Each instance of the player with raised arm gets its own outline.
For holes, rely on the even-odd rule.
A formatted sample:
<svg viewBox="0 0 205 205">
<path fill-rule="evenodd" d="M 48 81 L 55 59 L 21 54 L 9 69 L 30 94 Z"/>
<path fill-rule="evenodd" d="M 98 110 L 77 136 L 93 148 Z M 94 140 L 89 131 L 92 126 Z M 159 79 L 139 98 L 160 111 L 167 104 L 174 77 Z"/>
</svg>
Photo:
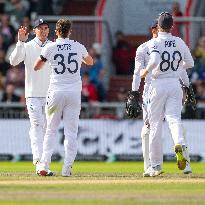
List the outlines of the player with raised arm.
<svg viewBox="0 0 205 205">
<path fill-rule="evenodd" d="M 43 140 L 45 132 L 46 124 L 45 110 L 46 98 L 46 94 L 48 89 L 50 72 L 50 68 L 47 62 L 44 66 L 44 69 L 37 74 L 34 70 L 34 63 L 39 56 L 44 46 L 51 42 L 48 39 L 49 30 L 49 26 L 47 22 L 42 19 L 38 19 L 35 23 L 33 31 L 37 35 L 32 41 L 26 42 L 29 34 L 26 27 L 21 27 L 18 31 L 18 41 L 14 50 L 10 56 L 10 64 L 14 66 L 18 65 L 20 62 L 24 61 L 25 67 L 25 91 L 26 103 L 30 121 L 31 126 L 29 134 L 30 136 L 32 153 L 33 155 L 33 164 L 35 165 L 39 162 L 42 155 L 43 145 Z M 52 175 L 53 173 L 49 171 L 49 175 Z"/>
<path fill-rule="evenodd" d="M 71 23 L 69 20 L 61 19 L 56 23 L 56 34 L 58 37 L 56 41 L 43 48 L 43 49 L 39 58 L 35 64 L 35 70 L 40 70 L 46 62 L 49 62 L 51 69 L 51 75 L 48 95 L 47 96 L 46 114 L 47 120 L 47 127 L 43 147 L 43 152 L 41 160 L 38 166 L 38 171 L 39 175 L 46 176 L 48 172 L 50 162 L 53 151 L 56 134 L 62 115 L 63 119 L 65 136 L 64 145 L 65 152 L 64 165 L 62 171 L 62 176 L 71 176 L 71 169 L 77 153 L 77 136 L 79 117 L 81 106 L 81 97 L 82 83 L 80 75 L 80 70 L 82 62 L 86 63 L 88 65 L 93 65 L 93 60 L 83 45 L 76 41 L 68 39 L 71 32 Z"/>
<path fill-rule="evenodd" d="M 186 143 L 183 136 L 183 131 L 181 119 L 182 101 L 183 94 L 179 80 L 179 76 L 182 70 L 190 68 L 194 66 L 194 62 L 192 57 L 190 51 L 182 39 L 171 35 L 170 31 L 173 24 L 173 17 L 167 12 L 163 12 L 159 17 L 158 22 L 159 32 L 157 38 L 153 39 L 149 42 L 148 47 L 150 58 L 146 69 L 141 70 L 140 74 L 142 78 L 147 76 L 148 73 L 151 73 L 151 82 L 149 99 L 148 110 L 148 114 L 150 126 L 149 144 L 150 160 L 151 164 L 144 176 L 156 176 L 162 173 L 162 164 L 163 160 L 162 149 L 162 141 L 161 137 L 162 133 L 162 122 L 165 116 L 175 145 L 175 151 L 177 159 L 178 168 L 183 171 L 186 167 L 187 159 L 185 150 L 186 148 Z"/>
</svg>

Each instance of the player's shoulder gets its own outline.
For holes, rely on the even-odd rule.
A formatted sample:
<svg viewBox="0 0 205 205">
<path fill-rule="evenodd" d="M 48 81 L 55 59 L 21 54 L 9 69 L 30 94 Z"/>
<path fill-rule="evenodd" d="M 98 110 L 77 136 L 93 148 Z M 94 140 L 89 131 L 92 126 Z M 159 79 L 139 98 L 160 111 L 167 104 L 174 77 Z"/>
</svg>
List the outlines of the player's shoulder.
<svg viewBox="0 0 205 205">
<path fill-rule="evenodd" d="M 76 46 L 82 48 L 80 47 L 85 47 L 83 44 L 75 40 L 69 40 L 72 44 Z"/>
<path fill-rule="evenodd" d="M 138 47 L 136 52 L 140 52 L 141 50 L 141 52 L 145 50 L 147 50 L 148 47 L 147 46 L 149 41 L 147 41 L 143 43 Z"/>
<path fill-rule="evenodd" d="M 49 49 L 55 47 L 57 44 L 57 42 L 55 42 L 49 41 L 44 47 L 44 48 Z"/>
<path fill-rule="evenodd" d="M 144 50 L 146 48 L 147 42 L 145 42 L 141 44 L 137 49 L 138 50 Z"/>
<path fill-rule="evenodd" d="M 185 43 L 184 40 L 179 37 L 175 36 L 172 36 L 172 37 L 177 43 L 184 44 Z"/>
<path fill-rule="evenodd" d="M 148 41 L 146 46 L 147 46 L 148 49 L 155 49 L 155 50 L 159 48 L 159 39 L 157 38 L 152 38 L 152 39 Z"/>
</svg>

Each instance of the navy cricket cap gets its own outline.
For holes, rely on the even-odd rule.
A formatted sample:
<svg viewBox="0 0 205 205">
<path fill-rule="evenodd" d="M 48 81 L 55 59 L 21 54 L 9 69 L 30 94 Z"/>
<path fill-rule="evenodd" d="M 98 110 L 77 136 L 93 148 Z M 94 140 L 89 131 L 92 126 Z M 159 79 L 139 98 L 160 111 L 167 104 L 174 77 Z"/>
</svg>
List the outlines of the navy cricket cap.
<svg viewBox="0 0 205 205">
<path fill-rule="evenodd" d="M 173 25 L 173 18 L 171 14 L 167 12 L 163 12 L 159 15 L 158 22 L 159 27 L 161 27 L 163 29 L 170 29 Z"/>
<path fill-rule="evenodd" d="M 38 27 L 39 25 L 46 24 L 49 26 L 49 24 L 45 21 L 43 19 L 39 19 L 35 21 L 34 24 L 34 28 Z"/>
<path fill-rule="evenodd" d="M 150 28 L 152 29 L 157 27 L 158 25 L 158 20 L 155 20 L 151 23 Z"/>
</svg>

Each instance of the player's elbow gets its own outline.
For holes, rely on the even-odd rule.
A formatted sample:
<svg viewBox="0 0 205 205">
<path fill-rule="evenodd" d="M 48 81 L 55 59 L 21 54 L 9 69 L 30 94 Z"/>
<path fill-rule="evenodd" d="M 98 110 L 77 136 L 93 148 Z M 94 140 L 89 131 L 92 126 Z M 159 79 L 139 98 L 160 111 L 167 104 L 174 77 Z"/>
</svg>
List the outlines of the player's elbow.
<svg viewBox="0 0 205 205">
<path fill-rule="evenodd" d="M 89 63 L 88 61 L 87 65 L 92 66 L 94 63 L 92 58 L 90 61 L 89 59 Z"/>
<path fill-rule="evenodd" d="M 39 58 L 39 60 L 38 58 L 34 64 L 34 70 L 36 71 L 42 69 L 46 61 Z"/>
<path fill-rule="evenodd" d="M 194 61 L 192 61 L 194 60 L 190 61 L 190 68 L 194 67 Z"/>
<path fill-rule="evenodd" d="M 193 68 L 194 66 L 194 62 L 195 61 L 191 60 L 187 62 L 186 61 L 183 67 L 186 69 Z"/>
<path fill-rule="evenodd" d="M 41 69 L 42 67 L 42 65 L 38 62 L 37 61 L 34 65 L 34 70 L 37 71 Z"/>
<path fill-rule="evenodd" d="M 93 58 L 90 56 L 86 56 L 88 57 L 84 58 L 84 61 L 87 65 L 92 66 L 94 63 Z"/>
<path fill-rule="evenodd" d="M 41 65 L 37 62 L 34 64 L 34 71 L 37 71 L 41 69 Z"/>
</svg>

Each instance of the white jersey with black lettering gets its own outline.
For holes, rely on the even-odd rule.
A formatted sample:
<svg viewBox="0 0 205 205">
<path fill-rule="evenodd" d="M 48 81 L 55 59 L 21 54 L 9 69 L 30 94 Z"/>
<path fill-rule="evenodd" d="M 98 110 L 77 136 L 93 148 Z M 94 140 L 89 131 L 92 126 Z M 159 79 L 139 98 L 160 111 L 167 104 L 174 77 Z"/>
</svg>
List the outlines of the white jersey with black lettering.
<svg viewBox="0 0 205 205">
<path fill-rule="evenodd" d="M 173 36 L 169 33 L 163 32 L 159 32 L 157 38 L 151 40 L 148 45 L 148 51 L 150 55 L 150 60 L 147 67 L 148 71 L 152 73 L 152 77 L 153 79 L 160 78 L 178 78 L 180 77 L 181 69 L 185 68 L 186 69 L 193 67 L 194 63 L 189 49 L 185 43 L 181 38 Z"/>
<path fill-rule="evenodd" d="M 65 90 L 74 89 L 76 84 L 77 88 L 81 85 L 80 69 L 84 58 L 88 56 L 88 53 L 85 47 L 77 41 L 71 40 L 68 38 L 62 39 L 64 38 L 58 38 L 55 42 L 51 43 L 43 48 L 41 55 L 43 58 L 47 59 L 51 67 L 51 75 L 49 89 L 56 90 Z"/>
<path fill-rule="evenodd" d="M 147 65 L 149 60 L 149 56 L 147 44 L 150 42 L 148 41 L 139 46 L 136 51 L 135 62 L 135 68 L 133 76 L 132 87 L 132 91 L 137 91 L 139 88 L 141 80 L 140 75 L 140 70 L 146 68 Z M 149 72 L 145 79 L 145 82 L 147 85 L 150 84 L 151 80 L 151 76 Z"/>
</svg>

